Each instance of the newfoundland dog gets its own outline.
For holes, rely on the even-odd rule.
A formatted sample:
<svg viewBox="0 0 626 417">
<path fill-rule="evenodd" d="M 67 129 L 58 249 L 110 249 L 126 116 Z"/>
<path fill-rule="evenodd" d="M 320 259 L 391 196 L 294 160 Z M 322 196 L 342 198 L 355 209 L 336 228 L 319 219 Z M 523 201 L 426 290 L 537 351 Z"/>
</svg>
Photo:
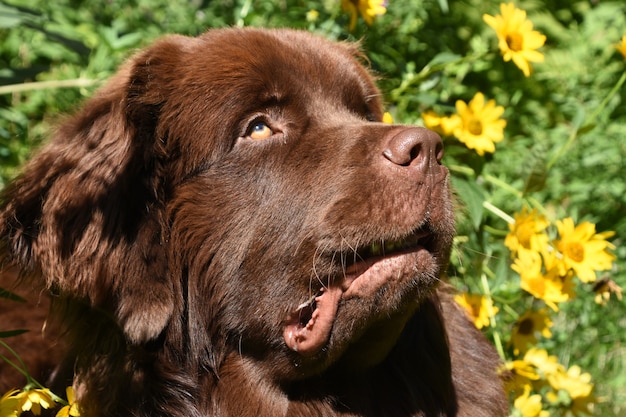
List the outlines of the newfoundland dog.
<svg viewBox="0 0 626 417">
<path fill-rule="evenodd" d="M 282 416 L 505 416 L 506 401 L 497 372 L 499 357 L 454 302 L 442 278 L 446 270 L 454 230 L 448 171 L 442 164 L 443 148 L 440 136 L 423 128 L 382 123 L 382 99 L 356 45 L 330 42 L 305 32 L 288 30 L 222 29 L 194 38 L 171 35 L 136 55 L 78 113 L 61 124 L 52 141 L 40 150 L 3 194 L 0 210 L 0 235 L 5 260 L 50 290 L 54 315 L 62 319 L 67 348 L 49 384 L 73 384 L 85 416 L 277 417 Z"/>
</svg>

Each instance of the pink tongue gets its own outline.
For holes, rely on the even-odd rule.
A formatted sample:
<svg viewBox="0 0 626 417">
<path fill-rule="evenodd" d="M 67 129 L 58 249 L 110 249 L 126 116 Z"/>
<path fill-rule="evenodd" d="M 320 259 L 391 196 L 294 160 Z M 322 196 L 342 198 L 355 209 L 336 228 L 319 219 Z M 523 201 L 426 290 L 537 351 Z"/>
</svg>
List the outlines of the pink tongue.
<svg viewBox="0 0 626 417">
<path fill-rule="evenodd" d="M 303 326 L 299 319 L 300 311 L 296 311 L 289 317 L 287 325 L 285 326 L 283 335 L 286 343 L 289 348 L 305 356 L 311 356 L 318 352 L 328 342 L 337 311 L 339 303 L 343 293 L 341 287 L 333 287 L 331 288 L 325 288 L 320 296 L 316 297 L 316 308 L 312 315 L 311 319 Z"/>
</svg>

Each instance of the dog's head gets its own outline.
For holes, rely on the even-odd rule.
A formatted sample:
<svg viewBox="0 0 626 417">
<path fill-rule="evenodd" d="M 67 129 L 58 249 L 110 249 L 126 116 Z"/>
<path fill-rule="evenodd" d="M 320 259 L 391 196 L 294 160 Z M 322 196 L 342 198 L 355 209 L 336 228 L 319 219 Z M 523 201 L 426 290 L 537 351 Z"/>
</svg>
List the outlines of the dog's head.
<svg viewBox="0 0 626 417">
<path fill-rule="evenodd" d="M 24 173 L 4 192 L 0 228 L 6 252 L 24 268 L 39 273 L 53 290 L 113 318 L 132 345 L 159 344 L 188 354 L 185 358 L 216 370 L 229 351 L 263 362 L 277 379 L 295 379 L 321 371 L 334 363 L 362 367 L 380 361 L 395 343 L 406 322 L 425 297 L 429 296 L 445 268 L 454 229 L 446 169 L 441 165 L 442 143 L 437 135 L 423 128 L 383 124 L 382 100 L 371 75 L 361 64 L 358 48 L 350 44 L 329 42 L 304 32 L 227 29 L 210 32 L 198 38 L 168 37 L 135 56 L 78 114 L 61 126 L 55 137 L 25 168 Z"/>
</svg>

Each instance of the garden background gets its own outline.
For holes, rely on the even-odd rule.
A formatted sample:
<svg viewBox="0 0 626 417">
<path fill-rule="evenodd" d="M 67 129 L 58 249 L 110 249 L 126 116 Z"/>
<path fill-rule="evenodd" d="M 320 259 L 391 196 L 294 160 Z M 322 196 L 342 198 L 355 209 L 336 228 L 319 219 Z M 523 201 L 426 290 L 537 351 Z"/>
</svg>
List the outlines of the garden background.
<svg viewBox="0 0 626 417">
<path fill-rule="evenodd" d="M 458 231 L 450 271 L 451 279 L 463 295 L 459 299 L 503 357 L 514 416 L 566 415 L 626 416 L 626 304 L 620 293 L 626 282 L 626 98 L 626 4 L 621 0 L 520 0 L 513 3 L 525 25 L 518 25 L 519 34 L 545 40 L 541 45 L 527 46 L 528 75 L 518 61 L 504 60 L 502 40 L 512 48 L 515 39 L 503 32 L 516 23 L 503 19 L 499 30 L 495 22 L 505 11 L 497 1 L 471 0 L 274 0 L 194 0 L 176 3 L 169 0 L 0 0 L 0 188 L 17 173 L 21 163 L 45 139 L 60 116 L 77 108 L 129 55 L 166 33 L 197 35 L 210 28 L 230 26 L 298 27 L 338 40 L 360 40 L 372 70 L 378 74 L 388 110 L 395 122 L 426 125 L 441 132 L 446 148 L 444 163 L 450 167 L 459 202 Z M 472 117 L 485 128 L 494 127 L 487 151 L 474 145 L 464 135 L 477 132 L 466 122 Z M 11 394 L 13 399 L 39 386 L 34 381 L 22 391 Z M 0 337 L 9 335 L 10 323 L 0 324 Z M 0 341 L 11 345 L 10 336 Z"/>
</svg>

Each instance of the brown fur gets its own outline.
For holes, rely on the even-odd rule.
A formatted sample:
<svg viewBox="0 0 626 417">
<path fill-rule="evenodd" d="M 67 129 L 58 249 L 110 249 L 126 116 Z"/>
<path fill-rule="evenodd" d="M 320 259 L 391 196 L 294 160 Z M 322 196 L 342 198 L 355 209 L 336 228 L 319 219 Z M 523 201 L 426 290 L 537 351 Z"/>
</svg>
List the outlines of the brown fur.
<svg viewBox="0 0 626 417">
<path fill-rule="evenodd" d="M 441 139 L 422 128 L 382 124 L 381 98 L 354 45 L 329 42 L 303 32 L 229 29 L 212 31 L 198 38 L 168 37 L 135 56 L 84 108 L 60 127 L 53 140 L 27 164 L 22 175 L 5 190 L 0 215 L 0 232 L 6 258 L 52 291 L 54 308 L 68 330 L 63 336 L 69 347 L 52 383 L 72 380 L 86 416 L 504 416 L 506 404 L 496 372 L 498 356 L 451 299 L 440 279 L 445 271 L 454 229 L 447 170 L 441 165 Z M 392 241 L 408 246 L 375 257 L 363 248 Z M 271 135 L 256 141 L 252 128 L 260 121 L 269 126 Z"/>
</svg>

